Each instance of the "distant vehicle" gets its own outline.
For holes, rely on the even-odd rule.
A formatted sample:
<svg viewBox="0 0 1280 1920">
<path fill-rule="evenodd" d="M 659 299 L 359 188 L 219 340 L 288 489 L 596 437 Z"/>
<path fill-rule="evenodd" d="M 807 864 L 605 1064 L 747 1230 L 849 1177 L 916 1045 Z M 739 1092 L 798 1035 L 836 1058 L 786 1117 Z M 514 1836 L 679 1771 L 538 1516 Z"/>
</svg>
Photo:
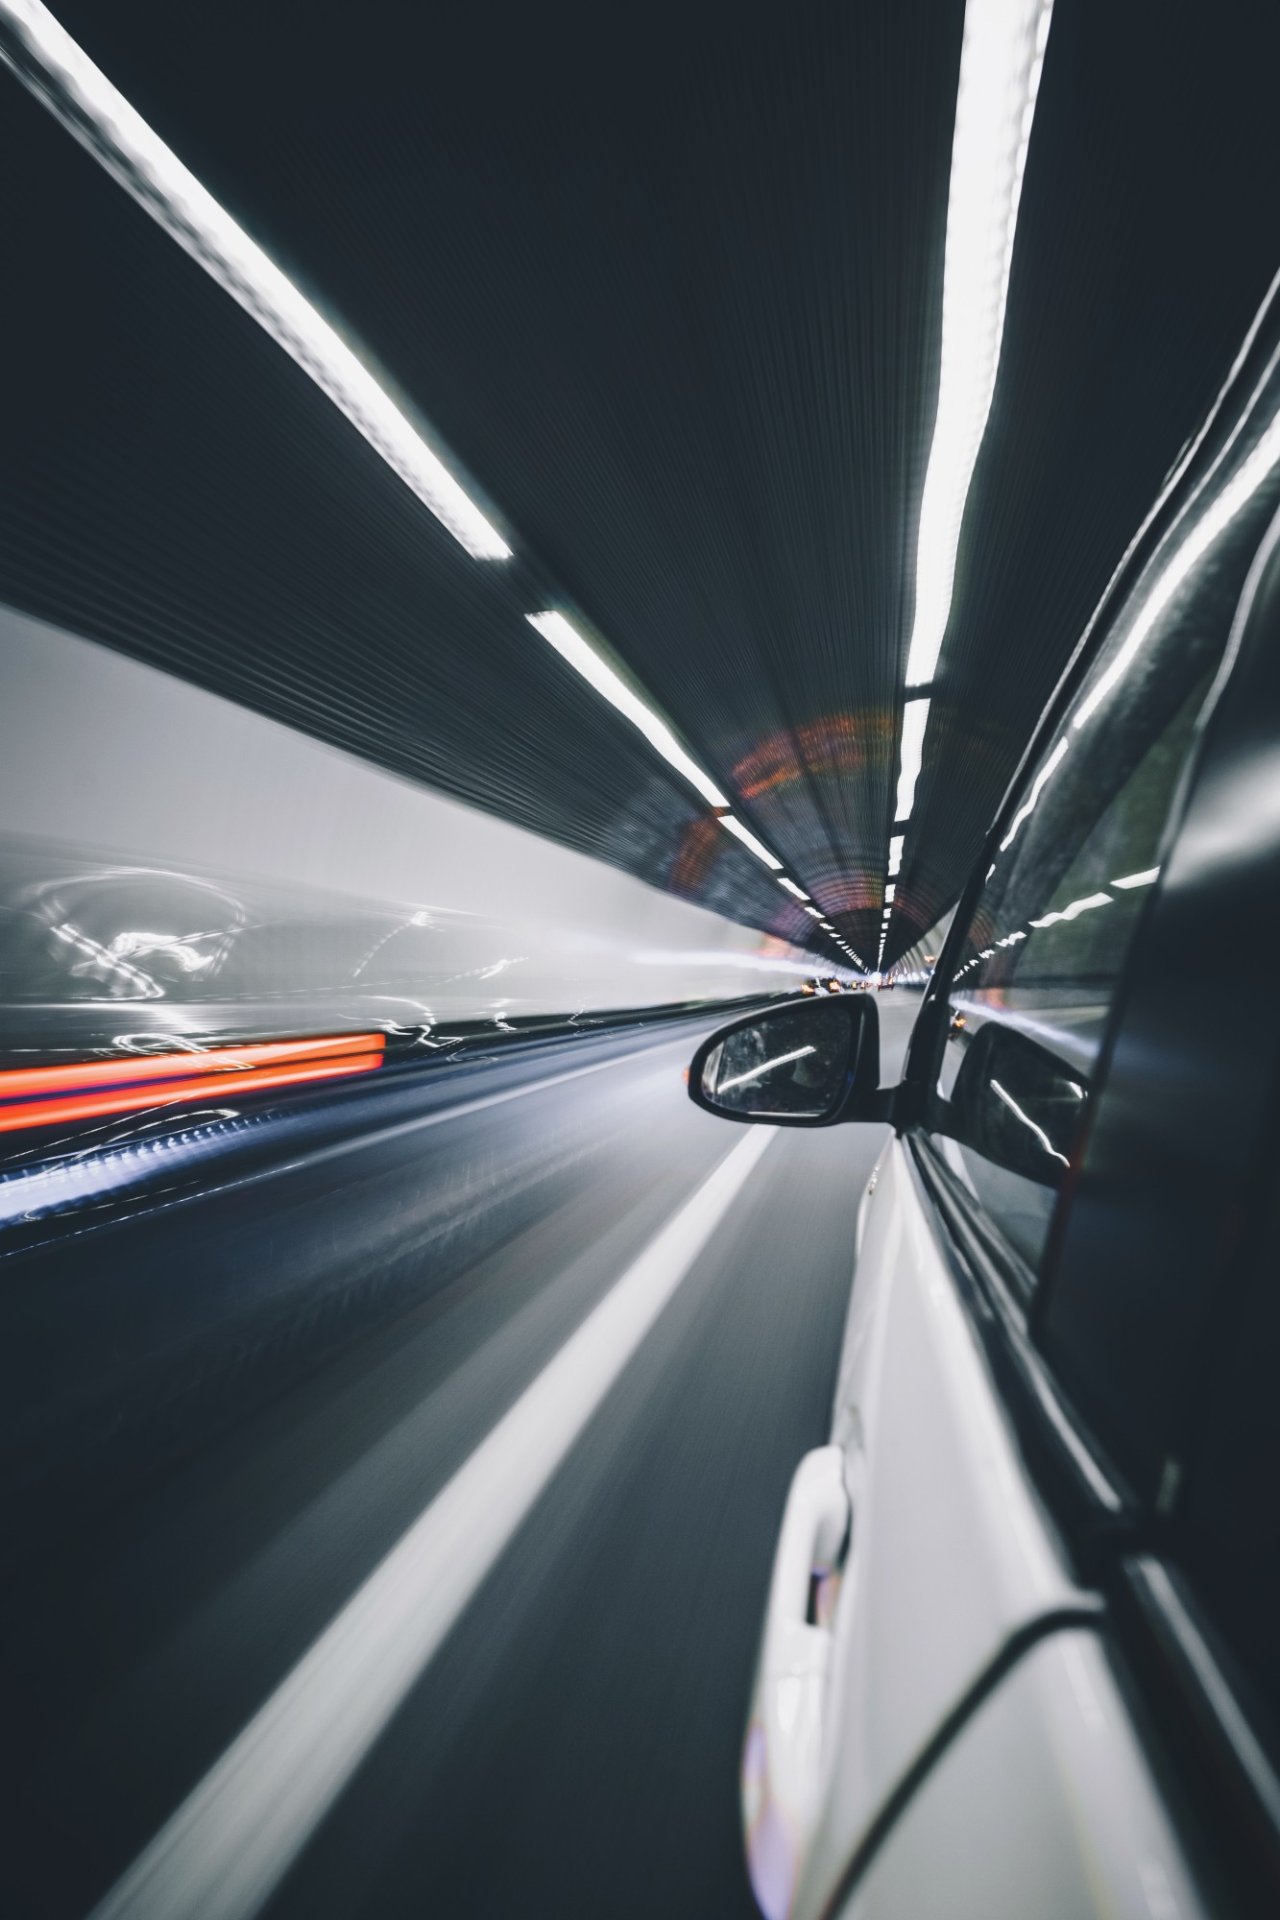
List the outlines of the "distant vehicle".
<svg viewBox="0 0 1280 1920">
<path fill-rule="evenodd" d="M 827 991 L 832 994 L 840 994 L 843 990 L 843 986 L 841 981 L 837 978 L 831 977 L 825 983 Z"/>
<path fill-rule="evenodd" d="M 734 1120 L 800 1127 L 876 1120 L 893 1128 L 860 1206 L 856 1271 L 828 1442 L 800 1459 L 782 1516 L 743 1760 L 743 1801 L 751 1882 L 769 1920 L 1007 1920 L 1280 1914 L 1280 1029 L 1271 1014 L 1280 858 L 1280 319 L 1274 292 L 1206 426 L 1188 448 L 1116 575 L 993 825 L 923 995 L 900 1085 L 879 1086 L 878 1006 L 872 997 L 776 1008 L 721 1028 L 693 1057 L 690 1096 Z M 1230 957 L 1230 990 L 1201 974 L 1208 951 Z"/>
</svg>

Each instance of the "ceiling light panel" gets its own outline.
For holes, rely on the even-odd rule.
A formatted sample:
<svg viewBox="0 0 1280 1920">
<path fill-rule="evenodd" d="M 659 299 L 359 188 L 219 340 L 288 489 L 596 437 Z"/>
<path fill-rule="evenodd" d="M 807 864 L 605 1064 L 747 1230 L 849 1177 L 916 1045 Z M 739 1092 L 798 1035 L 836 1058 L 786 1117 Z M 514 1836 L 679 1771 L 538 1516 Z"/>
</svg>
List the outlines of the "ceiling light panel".
<svg viewBox="0 0 1280 1920">
<path fill-rule="evenodd" d="M 895 808 L 895 818 L 906 822 L 912 811 L 916 786 L 922 766 L 924 737 L 931 703 L 927 698 L 907 701 L 904 707 L 900 751 L 900 763 Z"/>
<path fill-rule="evenodd" d="M 1019 201 L 1052 11 L 1052 0 L 967 0 L 951 161 L 944 264 L 941 357 L 937 406 L 921 505 L 915 573 L 915 607 L 906 671 L 908 689 L 932 684 L 950 616 L 959 539 L 972 476 L 992 405 L 998 371 Z M 909 819 L 922 761 L 928 703 L 908 703 L 902 731 L 895 819 Z M 896 874 L 901 861 L 901 839 L 888 873 Z"/>
<path fill-rule="evenodd" d="M 730 802 L 679 743 L 669 724 L 641 699 L 560 612 L 546 611 L 526 616 L 527 620 L 572 668 L 641 732 L 655 750 L 713 807 L 726 808 Z M 782 866 L 756 842 L 751 847 L 774 868 Z M 742 828 L 739 836 L 751 839 Z"/>
<path fill-rule="evenodd" d="M 782 864 L 757 837 L 731 814 L 723 814 L 719 816 L 721 825 L 731 833 L 761 861 L 772 870 L 776 871 Z"/>
<path fill-rule="evenodd" d="M 1053 0 L 967 0 L 950 178 L 944 266 L 941 361 L 938 403 L 922 502 L 917 552 L 915 614 L 907 667 L 907 685 L 925 685 L 933 678 L 950 611 L 961 522 L 977 456 L 991 408 L 998 369 L 1019 201 Z"/>
<path fill-rule="evenodd" d="M 198 181 L 37 0 L 0 0 L 0 53 L 27 86 L 161 226 L 223 287 L 311 378 L 450 533 L 476 559 L 510 558 L 511 548 L 423 437 L 423 432 L 391 398 L 340 334 Z"/>
</svg>

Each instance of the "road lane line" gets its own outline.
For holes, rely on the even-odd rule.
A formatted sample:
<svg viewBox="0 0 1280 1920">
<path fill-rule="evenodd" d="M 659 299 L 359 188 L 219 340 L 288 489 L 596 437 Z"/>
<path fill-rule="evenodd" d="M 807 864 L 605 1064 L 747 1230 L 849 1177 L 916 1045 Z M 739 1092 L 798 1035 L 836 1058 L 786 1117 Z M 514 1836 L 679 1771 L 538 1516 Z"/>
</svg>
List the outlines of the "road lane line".
<svg viewBox="0 0 1280 1920">
<path fill-rule="evenodd" d="M 371 1574 L 96 1909 L 91 1920 L 247 1920 L 259 1913 L 409 1693 L 726 1215 L 778 1131 L 764 1126 L 738 1143 L 661 1229 Z"/>
</svg>

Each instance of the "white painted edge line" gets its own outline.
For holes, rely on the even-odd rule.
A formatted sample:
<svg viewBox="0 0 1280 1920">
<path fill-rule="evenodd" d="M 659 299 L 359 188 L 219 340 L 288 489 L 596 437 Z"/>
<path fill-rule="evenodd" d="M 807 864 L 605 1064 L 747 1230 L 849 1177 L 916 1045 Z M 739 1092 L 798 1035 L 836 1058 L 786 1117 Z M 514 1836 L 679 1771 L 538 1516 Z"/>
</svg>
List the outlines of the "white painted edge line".
<svg viewBox="0 0 1280 1920">
<path fill-rule="evenodd" d="M 94 1910 L 92 1920 L 252 1920 L 270 1897 L 423 1672 L 728 1212 L 778 1130 L 757 1128 L 732 1149 L 658 1233 L 354 1594 L 191 1794 Z"/>
</svg>

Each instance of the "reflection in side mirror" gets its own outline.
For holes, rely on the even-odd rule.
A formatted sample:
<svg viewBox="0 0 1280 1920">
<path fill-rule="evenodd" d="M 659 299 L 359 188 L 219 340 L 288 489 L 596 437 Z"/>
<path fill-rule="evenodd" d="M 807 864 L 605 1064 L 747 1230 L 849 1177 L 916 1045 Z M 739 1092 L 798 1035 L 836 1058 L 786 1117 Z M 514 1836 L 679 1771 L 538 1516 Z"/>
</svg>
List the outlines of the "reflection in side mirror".
<svg viewBox="0 0 1280 1920">
<path fill-rule="evenodd" d="M 700 1047 L 690 1068 L 689 1091 L 695 1103 L 725 1118 L 811 1126 L 829 1124 L 837 1120 L 870 1117 L 878 1089 L 879 1061 L 877 1009 L 870 999 L 843 997 L 777 1007 L 722 1029 Z"/>
<path fill-rule="evenodd" d="M 1085 1110 L 1088 1088 L 1078 1071 L 1045 1047 L 1015 1029 L 989 1021 L 970 1037 L 951 1093 L 952 1130 L 966 1144 L 997 1165 L 1048 1187 L 1060 1186 Z"/>
</svg>

